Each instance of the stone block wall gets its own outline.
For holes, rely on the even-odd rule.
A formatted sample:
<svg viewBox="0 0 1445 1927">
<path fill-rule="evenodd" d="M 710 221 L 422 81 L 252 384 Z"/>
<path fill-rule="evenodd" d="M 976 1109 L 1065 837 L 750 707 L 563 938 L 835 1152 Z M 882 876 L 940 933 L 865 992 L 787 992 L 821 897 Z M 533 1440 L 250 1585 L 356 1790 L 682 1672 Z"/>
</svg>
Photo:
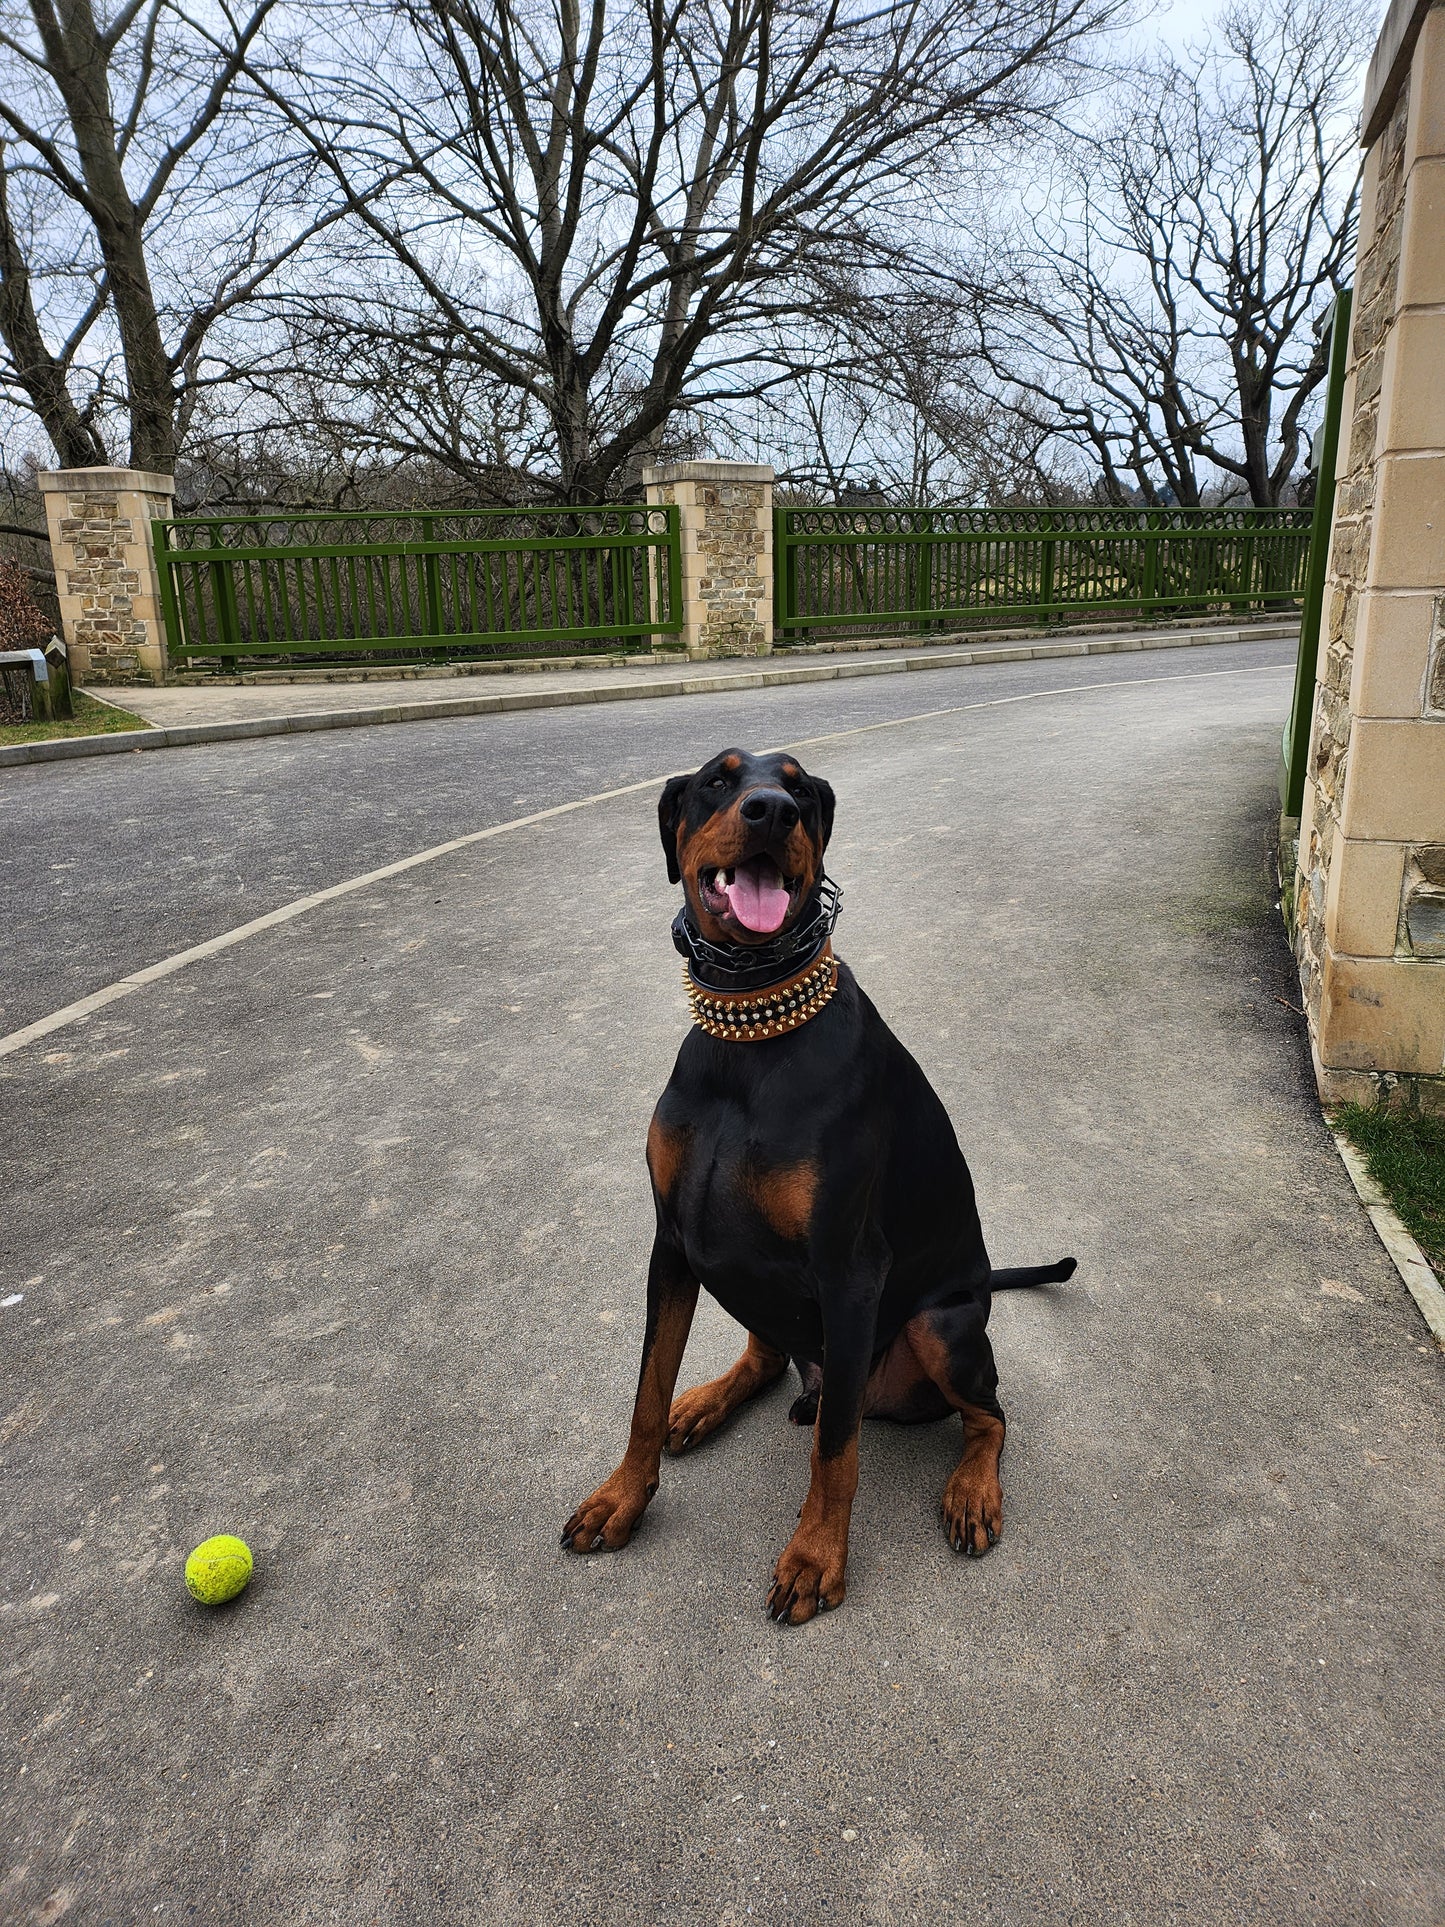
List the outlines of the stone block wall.
<svg viewBox="0 0 1445 1927">
<path fill-rule="evenodd" d="M 166 677 L 166 650 L 150 524 L 152 519 L 171 516 L 175 484 L 169 476 L 120 469 L 93 468 L 43 473 L 38 480 L 44 498 L 71 678 L 74 683 L 161 683 Z"/>
<path fill-rule="evenodd" d="M 1363 131 L 1367 144 L 1340 466 L 1316 673 L 1315 704 L 1295 889 L 1296 945 L 1320 1091 L 1326 1100 L 1391 1098 L 1445 1113 L 1445 0 L 1394 0 L 1369 77 Z"/>
<path fill-rule="evenodd" d="M 648 504 L 676 504 L 680 510 L 684 619 L 681 641 L 691 657 L 768 656 L 773 644 L 773 469 L 769 466 L 716 461 L 690 461 L 643 468 Z"/>
</svg>

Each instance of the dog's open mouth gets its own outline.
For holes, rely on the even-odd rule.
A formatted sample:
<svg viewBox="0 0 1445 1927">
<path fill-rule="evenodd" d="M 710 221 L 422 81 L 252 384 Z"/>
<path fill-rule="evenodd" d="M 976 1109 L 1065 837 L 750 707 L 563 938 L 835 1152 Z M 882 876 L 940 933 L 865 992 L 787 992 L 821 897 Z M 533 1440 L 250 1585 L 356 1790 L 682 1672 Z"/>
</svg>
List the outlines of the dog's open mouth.
<svg viewBox="0 0 1445 1927">
<path fill-rule="evenodd" d="M 784 878 L 773 858 L 763 853 L 727 869 L 719 868 L 699 872 L 699 887 L 704 909 L 717 916 L 730 916 L 743 927 L 762 936 L 778 932 L 792 903 L 796 882 Z"/>
</svg>

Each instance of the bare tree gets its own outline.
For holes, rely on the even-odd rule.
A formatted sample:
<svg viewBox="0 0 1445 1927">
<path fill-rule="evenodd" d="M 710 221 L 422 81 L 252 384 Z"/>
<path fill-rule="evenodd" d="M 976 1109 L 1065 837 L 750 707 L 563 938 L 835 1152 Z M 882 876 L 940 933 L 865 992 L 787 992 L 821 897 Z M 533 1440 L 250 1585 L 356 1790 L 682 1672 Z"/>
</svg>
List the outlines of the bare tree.
<svg viewBox="0 0 1445 1927">
<path fill-rule="evenodd" d="M 402 0 L 391 15 L 358 9 L 346 52 L 318 74 L 271 68 L 266 82 L 333 175 L 354 218 L 323 298 L 298 287 L 286 302 L 294 354 L 307 360 L 328 337 L 351 366 L 407 359 L 424 391 L 427 369 L 440 372 L 445 396 L 478 379 L 514 393 L 528 431 L 545 430 L 550 480 L 564 500 L 598 499 L 635 476 L 681 415 L 694 420 L 791 378 L 767 357 L 767 344 L 788 321 L 819 314 L 812 262 L 868 258 L 877 244 L 893 245 L 916 197 L 941 190 L 963 147 L 1003 133 L 1057 98 L 1062 65 L 1118 7 L 1115 0 L 591 0 Z M 439 461 L 458 460 L 466 423 L 445 408 L 413 411 Z"/>
<path fill-rule="evenodd" d="M 1122 74 L 1110 112 L 1069 146 L 1045 204 L 1008 252 L 1008 285 L 973 291 L 973 305 L 984 353 L 1023 418 L 1089 454 L 1110 497 L 1198 504 L 1210 482 L 1261 506 L 1280 502 L 1296 475 L 1307 408 L 1327 372 L 1324 320 L 1352 257 L 1358 173 L 1351 111 L 1369 24 L 1355 0 L 1265 0 L 1258 6 L 1229 5 L 1219 18 L 1216 38 L 1183 59 L 1156 57 Z"/>
<path fill-rule="evenodd" d="M 872 500 L 916 504 L 999 503 L 1077 499 L 1080 478 L 1064 472 L 1054 432 L 1034 430 L 979 382 L 965 317 L 928 287 L 916 292 L 903 277 L 905 264 L 893 264 L 888 281 L 861 288 L 832 283 L 827 323 L 792 329 L 769 350 L 780 366 L 791 364 L 791 380 L 755 404 L 754 443 L 778 465 L 781 484 L 804 500 Z"/>
<path fill-rule="evenodd" d="M 312 159 L 276 145 L 283 124 L 257 125 L 258 95 L 244 91 L 243 75 L 276 0 L 255 0 L 240 11 L 224 0 L 189 11 L 172 0 L 31 0 L 0 15 L 4 82 L 0 110 L 0 382 L 10 399 L 38 418 L 63 465 L 106 463 L 115 419 L 125 422 L 133 466 L 170 473 L 197 399 L 228 372 L 206 362 L 217 324 L 243 310 L 273 273 L 336 211 L 309 207 Z"/>
</svg>

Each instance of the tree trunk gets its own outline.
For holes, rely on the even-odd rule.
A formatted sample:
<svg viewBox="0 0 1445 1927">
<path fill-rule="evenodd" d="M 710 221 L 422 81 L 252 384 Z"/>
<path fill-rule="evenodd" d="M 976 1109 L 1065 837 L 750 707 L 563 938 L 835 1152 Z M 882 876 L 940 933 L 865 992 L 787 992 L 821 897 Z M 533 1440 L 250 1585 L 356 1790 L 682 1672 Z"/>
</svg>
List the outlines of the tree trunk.
<svg viewBox="0 0 1445 1927">
<path fill-rule="evenodd" d="M 45 46 L 52 77 L 64 100 L 111 292 L 125 362 L 131 428 L 130 465 L 168 475 L 174 472 L 175 444 L 173 383 L 145 260 L 142 218 L 128 191 L 118 153 L 107 71 L 108 51 L 103 44 L 89 0 L 71 0 L 59 20 L 42 0 L 32 0 L 32 11 Z"/>
<path fill-rule="evenodd" d="M 107 465 L 109 456 L 97 431 L 81 417 L 69 393 L 62 365 L 47 350 L 33 302 L 29 273 L 11 224 L 3 161 L 3 146 L 0 142 L 0 332 L 15 368 L 17 377 L 51 441 L 60 464 L 67 468 Z"/>
<path fill-rule="evenodd" d="M 1247 365 L 1239 365 L 1236 371 L 1241 434 L 1244 453 L 1244 478 L 1254 507 L 1275 506 L 1275 494 L 1268 457 L 1268 440 L 1271 412 L 1271 396 L 1269 384 Z"/>
</svg>

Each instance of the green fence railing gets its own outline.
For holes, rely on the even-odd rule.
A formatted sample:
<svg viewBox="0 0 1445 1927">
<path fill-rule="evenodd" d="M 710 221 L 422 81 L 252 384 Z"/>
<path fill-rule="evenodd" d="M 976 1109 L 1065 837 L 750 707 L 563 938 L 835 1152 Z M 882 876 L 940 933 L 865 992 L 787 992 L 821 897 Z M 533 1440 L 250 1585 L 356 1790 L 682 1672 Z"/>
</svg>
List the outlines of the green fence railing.
<svg viewBox="0 0 1445 1927">
<path fill-rule="evenodd" d="M 1343 394 L 1348 362 L 1352 288 L 1338 292 L 1330 319 L 1330 342 L 1324 417 L 1320 431 L 1310 546 L 1303 592 L 1295 687 L 1281 745 L 1280 795 L 1283 816 L 1299 818 L 1302 811 L 1314 701 L 1318 650 L 1336 494 L 1338 448 L 1342 422 Z"/>
<path fill-rule="evenodd" d="M 942 508 L 778 507 L 774 546 L 776 627 L 783 634 L 866 624 L 931 628 L 990 618 L 1050 620 L 1093 611 L 1156 613 L 1285 606 L 1301 595 L 1312 517 L 1308 509 Z"/>
<path fill-rule="evenodd" d="M 680 521 L 677 507 L 622 505 L 596 508 L 265 515 L 159 520 L 152 524 L 170 657 L 174 659 L 220 657 L 228 667 L 244 659 L 351 659 L 408 654 L 426 660 L 595 648 L 679 632 L 682 625 Z"/>
</svg>

